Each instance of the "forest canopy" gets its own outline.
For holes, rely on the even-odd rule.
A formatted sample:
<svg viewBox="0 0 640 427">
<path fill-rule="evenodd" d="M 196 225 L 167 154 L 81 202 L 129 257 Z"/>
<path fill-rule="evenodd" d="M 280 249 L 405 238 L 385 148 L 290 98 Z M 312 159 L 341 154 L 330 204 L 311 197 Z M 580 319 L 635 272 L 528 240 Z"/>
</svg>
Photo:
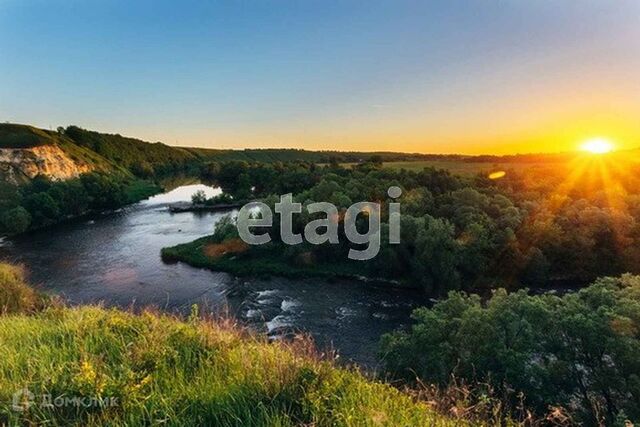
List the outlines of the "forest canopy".
<svg viewBox="0 0 640 427">
<path fill-rule="evenodd" d="M 640 181 L 629 175 L 608 178 L 616 182 L 615 192 L 611 192 L 610 183 L 593 176 L 590 166 L 569 185 L 565 182 L 567 169 L 557 168 L 508 171 L 499 179 L 489 179 L 485 173 L 470 177 L 455 176 L 443 170 L 426 168 L 419 172 L 384 168 L 381 164 L 369 162 L 353 167 L 343 167 L 337 164 L 322 166 L 304 162 L 267 164 L 234 161 L 210 163 L 202 174 L 220 185 L 225 193 L 238 200 L 257 198 L 273 205 L 281 194 L 293 193 L 294 200 L 303 204 L 322 201 L 333 203 L 343 212 L 353 203 L 363 201 L 381 202 L 382 221 L 386 223 L 387 191 L 390 186 L 399 186 L 404 191 L 398 200 L 401 204 L 401 240 L 399 245 L 387 245 L 384 224 L 382 251 L 374 260 L 358 264 L 357 268 L 367 275 L 405 281 L 422 287 L 431 295 L 444 295 L 450 290 L 480 291 L 498 287 L 517 288 L 521 286 L 584 285 L 603 275 L 617 275 L 627 272 L 640 273 Z M 333 265 L 345 262 L 350 243 L 341 238 L 341 244 L 285 246 L 279 240 L 278 219 L 275 215 L 269 246 L 283 246 L 279 252 L 287 263 L 295 265 L 304 259 L 316 265 Z M 294 231 L 300 234 L 313 215 L 294 215 Z M 246 258 L 268 250 L 256 248 L 241 255 Z M 339 219 L 340 233 L 344 233 L 343 220 Z"/>
</svg>

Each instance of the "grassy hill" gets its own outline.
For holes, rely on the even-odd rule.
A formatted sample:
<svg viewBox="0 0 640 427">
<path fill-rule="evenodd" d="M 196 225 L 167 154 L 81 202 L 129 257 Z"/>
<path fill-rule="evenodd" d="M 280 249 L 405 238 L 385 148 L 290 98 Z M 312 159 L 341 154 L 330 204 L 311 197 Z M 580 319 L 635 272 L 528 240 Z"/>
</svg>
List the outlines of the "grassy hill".
<svg viewBox="0 0 640 427">
<path fill-rule="evenodd" d="M 51 131 L 20 124 L 0 124 L 0 148 L 23 149 L 30 149 L 43 146 L 58 146 L 74 161 L 91 166 L 92 170 L 107 172 L 118 172 L 130 175 L 149 176 L 159 173 L 188 168 L 189 165 L 202 161 L 205 150 L 197 154 L 182 148 L 171 147 L 160 143 L 150 143 L 133 138 L 124 137 L 117 134 L 108 134 L 91 131 L 72 126 L 58 131 Z"/>
<path fill-rule="evenodd" d="M 185 168 L 189 165 L 200 160 L 199 156 L 183 148 L 173 147 L 160 143 L 149 143 L 138 139 L 122 136 L 118 134 L 106 134 L 87 130 L 74 126 L 69 126 L 63 134 L 68 137 L 78 146 L 88 149 L 116 164 L 121 166 L 139 175 L 151 174 L 159 172 L 164 172 L 174 169 Z"/>
<path fill-rule="evenodd" d="M 0 125 L 0 148 L 14 148 L 18 149 L 25 148 L 32 148 L 36 146 L 47 145 L 52 145 L 56 143 L 56 133 L 39 129 L 27 125 L 11 124 L 5 123 Z"/>
<path fill-rule="evenodd" d="M 156 425 L 277 426 L 309 425 L 322 426 L 460 426 L 468 423 L 438 415 L 427 404 L 418 402 L 389 385 L 369 380 L 356 372 L 336 367 L 332 362 L 320 360 L 306 339 L 289 344 L 270 343 L 227 324 L 193 317 L 186 321 L 152 312 L 138 314 L 92 306 L 69 308 L 47 303 L 25 284 L 21 269 L 0 263 L 0 344 L 4 352 L 0 362 L 0 425 L 74 425 L 93 426 Z M 51 395 L 52 406 L 41 406 L 42 396 Z M 73 398 L 83 399 L 93 405 L 73 405 Z"/>
<path fill-rule="evenodd" d="M 39 147 L 59 147 L 69 159 L 79 165 L 87 165 L 90 169 L 100 172 L 117 172 L 129 174 L 128 170 L 117 163 L 110 160 L 90 149 L 79 145 L 69 137 L 58 132 L 40 129 L 28 125 L 12 124 L 0 124 L 0 149 L 19 149 L 23 150 L 32 149 Z"/>
<path fill-rule="evenodd" d="M 57 132 L 40 129 L 28 125 L 0 123 L 0 149 L 4 148 L 17 149 L 27 149 L 42 146 L 50 146 L 57 145 L 74 160 L 80 162 L 91 165 L 97 170 L 102 171 L 108 171 L 116 169 L 124 171 L 119 165 L 108 160 L 92 150 L 80 146 L 68 137 Z"/>
</svg>

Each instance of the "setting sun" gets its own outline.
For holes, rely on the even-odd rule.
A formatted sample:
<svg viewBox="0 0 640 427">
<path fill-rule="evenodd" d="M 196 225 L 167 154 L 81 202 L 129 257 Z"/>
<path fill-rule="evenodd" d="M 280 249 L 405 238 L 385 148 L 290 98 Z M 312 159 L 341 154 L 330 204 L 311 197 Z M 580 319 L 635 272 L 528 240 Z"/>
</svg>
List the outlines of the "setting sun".
<svg viewBox="0 0 640 427">
<path fill-rule="evenodd" d="M 580 145 L 581 150 L 594 154 L 602 154 L 610 152 L 614 149 L 614 144 L 609 139 L 603 138 L 594 138 L 584 142 Z"/>
</svg>

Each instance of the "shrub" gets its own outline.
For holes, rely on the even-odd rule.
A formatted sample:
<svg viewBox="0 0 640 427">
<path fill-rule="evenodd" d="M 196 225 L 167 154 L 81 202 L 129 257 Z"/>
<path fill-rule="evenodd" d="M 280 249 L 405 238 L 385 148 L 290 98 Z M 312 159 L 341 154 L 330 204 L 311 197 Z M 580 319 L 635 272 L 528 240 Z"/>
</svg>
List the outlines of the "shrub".
<svg viewBox="0 0 640 427">
<path fill-rule="evenodd" d="M 610 425 L 622 414 L 638 419 L 640 415 L 640 315 L 640 276 L 625 275 L 619 278 L 605 278 L 578 292 L 559 297 L 550 295 L 530 296 L 525 291 L 509 294 L 500 289 L 484 304 L 479 297 L 454 292 L 430 309 L 422 308 L 414 311 L 415 324 L 408 333 L 400 332 L 383 336 L 382 351 L 386 367 L 397 376 L 446 386 L 452 377 L 471 383 L 485 383 L 502 395 L 507 407 L 514 408 L 523 394 L 526 405 L 543 414 L 552 406 L 561 406 L 570 410 L 578 420 L 589 425 Z"/>
<path fill-rule="evenodd" d="M 20 206 L 18 206 L 5 212 L 0 215 L 0 225 L 1 229 L 10 234 L 16 234 L 21 233 L 27 230 L 31 223 L 31 216 L 27 210 Z"/>
<path fill-rule="evenodd" d="M 35 291 L 25 283 L 25 276 L 24 271 L 21 267 L 0 263 L 0 313 L 7 314 L 7 313 L 32 312 L 40 309 L 44 307 L 47 299 L 41 294 Z"/>
<path fill-rule="evenodd" d="M 196 205 L 203 205 L 207 202 L 207 198 L 205 192 L 202 190 L 198 190 L 192 195 L 191 199 L 193 204 Z"/>
</svg>

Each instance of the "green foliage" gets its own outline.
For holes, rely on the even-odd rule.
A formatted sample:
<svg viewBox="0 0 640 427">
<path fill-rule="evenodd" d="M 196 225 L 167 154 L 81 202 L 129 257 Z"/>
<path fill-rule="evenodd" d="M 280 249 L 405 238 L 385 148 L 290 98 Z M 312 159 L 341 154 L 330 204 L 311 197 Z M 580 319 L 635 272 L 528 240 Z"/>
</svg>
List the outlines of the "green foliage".
<svg viewBox="0 0 640 427">
<path fill-rule="evenodd" d="M 34 224 L 47 225 L 54 223 L 61 218 L 61 213 L 59 205 L 49 193 L 45 192 L 39 192 L 30 194 L 25 197 L 24 202 L 25 209 L 30 213 Z"/>
<path fill-rule="evenodd" d="M 22 281 L 21 270 L 0 264 L 0 305 L 8 308 L 0 318 L 0 344 L 3 354 L 0 365 L 0 425 L 37 425 L 118 426 L 149 425 L 284 426 L 310 425 L 321 426 L 392 426 L 427 425 L 436 427 L 468 425 L 465 421 L 446 418 L 388 385 L 368 380 L 359 373 L 338 368 L 316 357 L 309 342 L 301 338 L 291 345 L 271 343 L 224 324 L 198 319 L 196 309 L 188 322 L 146 311 L 138 315 L 118 310 L 95 307 L 64 308 L 54 307 L 38 312 Z M 82 399 L 115 399 L 114 406 L 57 405 L 41 405 L 43 395 Z M 13 394 L 24 388 L 39 397 L 22 412 L 11 408 Z M 8 291 L 14 294 L 8 300 L 5 295 Z"/>
<path fill-rule="evenodd" d="M 626 187 L 613 195 L 606 188 L 594 193 L 578 192 L 557 197 L 552 192 L 562 176 L 545 170 L 549 177 L 534 169 L 529 177 L 510 172 L 498 183 L 480 175 L 472 179 L 452 175 L 446 171 L 429 168 L 417 171 L 387 169 L 371 162 L 352 168 L 341 168 L 335 162 L 323 167 L 310 163 L 253 163 L 239 160 L 209 164 L 202 173 L 220 185 L 227 196 L 239 200 L 249 195 L 275 203 L 273 196 L 292 193 L 297 201 L 306 204 L 316 201 L 328 201 L 343 209 L 355 202 L 364 201 L 382 202 L 382 222 L 387 222 L 387 190 L 391 185 L 401 186 L 402 237 L 399 245 L 384 244 L 377 259 L 360 264 L 360 274 L 421 285 L 430 295 L 444 295 L 450 290 L 480 291 L 501 286 L 512 288 L 526 286 L 545 287 L 556 283 L 584 285 L 602 275 L 617 275 L 625 272 L 640 273 L 640 222 L 640 181 L 629 180 Z M 349 247 L 343 233 L 341 220 L 339 231 L 341 245 L 319 245 L 309 249 L 312 262 L 325 267 L 345 259 Z M 295 264 L 298 254 L 284 247 L 277 249 L 283 263 Z M 310 217 L 304 214 L 294 216 L 294 232 L 301 232 Z M 270 235 L 275 242 L 279 242 L 278 217 Z M 556 185 L 544 185 L 545 191 L 528 191 L 528 186 L 535 188 L 547 180 Z M 534 180 L 525 185 L 526 179 Z"/>
<path fill-rule="evenodd" d="M 0 315 L 4 315 L 14 313 L 30 313 L 44 308 L 48 302 L 48 298 L 34 290 L 26 284 L 24 271 L 21 267 L 0 263 Z"/>
<path fill-rule="evenodd" d="M 243 201 L 241 201 L 235 200 L 230 194 L 226 193 L 221 193 L 208 199 L 206 199 L 205 204 L 206 205 L 212 206 L 224 204 L 236 204 Z"/>
<path fill-rule="evenodd" d="M 207 202 L 207 198 L 205 192 L 201 190 L 198 190 L 197 192 L 192 195 L 191 199 L 193 204 L 199 205 L 203 205 Z"/>
<path fill-rule="evenodd" d="M 143 178 L 174 173 L 178 171 L 186 171 L 198 161 L 197 157 L 192 153 L 184 149 L 168 146 L 161 143 L 148 143 L 137 139 L 85 130 L 75 126 L 68 126 L 65 131 L 65 135 L 71 139 L 77 145 L 88 149 Z"/>
<path fill-rule="evenodd" d="M 234 150 L 217 150 L 193 148 L 185 149 L 205 159 L 214 160 L 218 162 L 274 163 L 286 163 L 305 162 L 337 165 L 339 163 L 360 163 L 373 160 L 379 163 L 380 161 L 391 162 L 396 161 L 400 162 L 435 157 L 430 155 L 393 152 L 375 152 L 371 153 L 338 151 L 310 151 L 299 149 L 256 149 Z"/>
<path fill-rule="evenodd" d="M 134 179 L 136 180 L 128 181 L 125 185 L 124 192 L 127 203 L 134 203 L 148 198 L 161 192 L 163 188 L 154 182 L 146 180 L 142 180 Z"/>
<path fill-rule="evenodd" d="M 0 183 L 0 206 L 4 208 L 0 213 L 0 233 L 14 234 L 51 225 L 67 219 L 91 212 L 117 209 L 126 204 L 136 202 L 157 193 L 162 189 L 152 182 L 133 179 L 125 175 L 113 174 L 92 173 L 83 175 L 78 179 L 63 181 L 51 181 L 39 175 L 27 184 L 19 187 Z"/>
<path fill-rule="evenodd" d="M 288 257 L 296 258 L 305 249 L 295 246 L 285 248 L 293 251 L 287 252 L 284 257 L 281 253 L 286 249 L 272 244 L 267 244 L 241 254 L 227 255 L 215 258 L 205 255 L 203 249 L 208 244 L 215 244 L 232 239 L 237 238 L 237 228 L 233 225 L 222 226 L 217 225 L 214 235 L 199 239 L 192 242 L 162 249 L 161 255 L 165 262 L 183 261 L 193 266 L 228 272 L 237 276 L 250 276 L 267 277 L 271 275 L 283 277 L 296 278 L 317 277 L 329 279 L 339 277 L 352 278 L 362 275 L 361 265 L 356 261 L 342 259 L 338 262 L 327 264 L 301 264 Z"/>
<path fill-rule="evenodd" d="M 509 294 L 499 289 L 485 304 L 476 296 L 454 293 L 431 309 L 422 308 L 414 311 L 415 324 L 409 332 L 399 332 L 384 336 L 381 347 L 387 370 L 412 382 L 416 377 L 425 382 L 447 385 L 453 377 L 471 383 L 485 383 L 498 390 L 508 408 L 515 408 L 522 392 L 526 405 L 543 414 L 552 406 L 561 406 L 571 411 L 575 419 L 590 425 L 611 424 L 622 411 L 633 419 L 640 417 L 638 402 L 640 398 L 640 307 L 640 277 L 627 275 L 620 278 L 605 278 L 578 292 L 560 297 L 550 295 L 530 296 L 525 291 Z"/>
<path fill-rule="evenodd" d="M 0 215 L 0 228 L 10 234 L 17 234 L 27 231 L 31 223 L 31 216 L 27 210 L 21 206 L 19 206 L 4 211 Z"/>
<path fill-rule="evenodd" d="M 0 180 L 0 209 L 5 210 L 19 205 L 21 198 L 19 187 L 8 182 Z"/>
<path fill-rule="evenodd" d="M 238 238 L 238 233 L 236 225 L 234 219 L 230 215 L 226 215 L 216 222 L 215 228 L 214 232 L 212 236 L 212 241 L 215 243 L 220 243 L 229 240 Z"/>
<path fill-rule="evenodd" d="M 431 295 L 445 294 L 448 290 L 461 288 L 472 289 L 487 285 L 489 277 L 495 276 L 497 266 L 492 263 L 496 253 L 507 250 L 514 240 L 514 231 L 523 221 L 523 212 L 502 194 L 473 188 L 464 180 L 434 169 L 426 169 L 418 173 L 384 170 L 373 162 L 356 169 L 347 170 L 333 165 L 322 168 L 312 164 L 251 164 L 243 162 L 225 162 L 210 170 L 210 178 L 221 185 L 226 194 L 247 196 L 248 188 L 254 188 L 253 197 L 261 197 L 272 206 L 277 200 L 271 195 L 293 193 L 297 201 L 306 204 L 318 201 L 329 201 L 343 211 L 356 201 L 382 201 L 382 221 L 387 221 L 388 188 L 393 185 L 402 187 L 409 200 L 400 199 L 402 206 L 402 235 L 400 244 L 394 245 L 383 244 L 382 252 L 375 260 L 359 263 L 359 274 L 420 285 Z M 338 223 L 339 245 L 326 244 L 295 250 L 282 245 L 276 251 L 281 257 L 280 263 L 296 265 L 302 255 L 319 269 L 330 269 L 333 264 L 345 262 L 350 245 L 344 233 L 342 216 Z M 294 216 L 294 233 L 301 233 L 311 217 L 305 213 Z M 270 235 L 276 247 L 280 242 L 279 219 L 276 213 Z M 542 268 L 540 263 L 530 262 L 528 269 Z M 526 278 L 539 278 L 534 270 Z"/>
</svg>

